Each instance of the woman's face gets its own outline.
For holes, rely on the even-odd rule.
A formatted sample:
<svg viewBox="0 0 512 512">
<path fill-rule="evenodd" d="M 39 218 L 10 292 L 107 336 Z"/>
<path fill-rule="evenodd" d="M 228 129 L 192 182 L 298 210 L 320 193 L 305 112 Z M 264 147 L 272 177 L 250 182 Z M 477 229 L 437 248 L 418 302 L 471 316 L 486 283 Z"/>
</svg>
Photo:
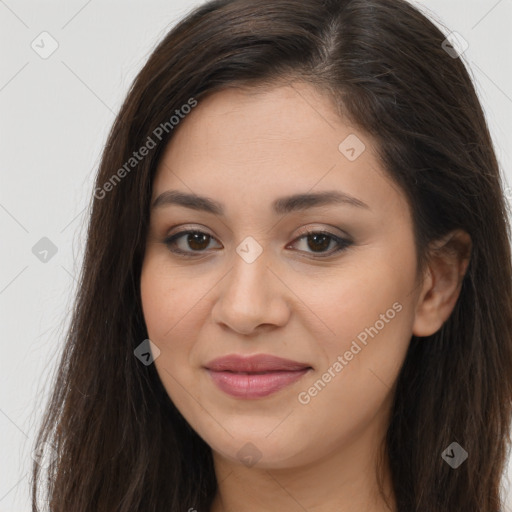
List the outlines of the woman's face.
<svg viewBox="0 0 512 512">
<path fill-rule="evenodd" d="M 265 468 L 289 467 L 310 463 L 338 452 L 357 459 L 363 448 L 372 451 L 385 433 L 393 387 L 413 332 L 419 290 L 412 220 L 403 192 L 385 176 L 368 135 L 338 119 L 329 101 L 309 85 L 295 84 L 262 91 L 226 90 L 204 99 L 183 121 L 166 149 L 154 179 L 150 228 L 141 279 L 143 311 L 150 340 L 160 349 L 155 366 L 168 395 L 195 431 L 223 458 Z M 213 373 L 211 360 L 228 355 L 250 356 L 265 354 L 301 363 L 288 368 L 264 358 L 262 366 L 243 367 L 235 361 Z"/>
</svg>

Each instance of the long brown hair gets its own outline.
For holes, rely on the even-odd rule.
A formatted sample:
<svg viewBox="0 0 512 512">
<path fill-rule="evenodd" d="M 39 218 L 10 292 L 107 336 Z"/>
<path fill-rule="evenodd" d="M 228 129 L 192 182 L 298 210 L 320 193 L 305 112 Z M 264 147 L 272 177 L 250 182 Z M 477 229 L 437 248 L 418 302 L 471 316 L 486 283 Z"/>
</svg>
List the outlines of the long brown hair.
<svg viewBox="0 0 512 512">
<path fill-rule="evenodd" d="M 424 339 L 413 336 L 398 381 L 386 442 L 398 512 L 497 512 L 503 508 L 499 491 L 508 452 L 512 389 L 512 323 L 510 233 L 500 171 L 484 115 L 462 57 L 453 58 L 442 44 L 446 37 L 431 21 L 403 0 L 214 0 L 201 5 L 174 27 L 158 45 L 135 80 L 111 130 L 97 176 L 80 283 L 64 351 L 37 440 L 37 450 L 53 452 L 45 481 L 39 464 L 34 464 L 32 478 L 33 511 L 42 486 L 52 512 L 208 511 L 217 487 L 210 448 L 190 427 L 168 397 L 153 365 L 142 364 L 133 351 L 148 337 L 142 313 L 139 280 L 147 233 L 153 176 L 165 146 L 179 126 L 171 118 L 211 93 L 228 87 L 270 85 L 279 80 L 303 80 L 328 93 L 341 114 L 378 141 L 380 160 L 411 204 L 419 263 L 428 262 L 428 243 L 460 227 L 472 237 L 471 260 L 455 309 L 440 331 Z M 455 470 L 440 455 L 454 441 L 468 451 L 468 459 Z M 149 148 L 145 156 L 131 160 L 142 146 Z"/>
</svg>

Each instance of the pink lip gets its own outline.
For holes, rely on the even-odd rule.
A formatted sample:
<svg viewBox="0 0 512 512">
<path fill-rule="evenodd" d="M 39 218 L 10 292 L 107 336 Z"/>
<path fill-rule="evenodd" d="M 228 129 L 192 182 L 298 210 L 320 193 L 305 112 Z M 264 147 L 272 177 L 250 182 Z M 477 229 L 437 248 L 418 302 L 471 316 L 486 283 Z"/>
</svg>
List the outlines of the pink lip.
<svg viewBox="0 0 512 512">
<path fill-rule="evenodd" d="M 307 364 L 289 360 L 265 354 L 246 357 L 232 355 L 218 358 L 207 364 L 206 368 L 214 383 L 224 392 L 235 397 L 248 399 L 265 397 L 295 382 L 312 368 Z"/>
</svg>

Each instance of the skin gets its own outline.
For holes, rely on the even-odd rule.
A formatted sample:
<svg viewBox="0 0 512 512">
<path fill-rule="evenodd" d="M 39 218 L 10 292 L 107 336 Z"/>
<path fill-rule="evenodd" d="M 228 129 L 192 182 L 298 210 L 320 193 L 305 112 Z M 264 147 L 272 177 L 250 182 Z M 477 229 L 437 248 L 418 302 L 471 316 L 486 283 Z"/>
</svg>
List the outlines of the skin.
<svg viewBox="0 0 512 512">
<path fill-rule="evenodd" d="M 174 204 L 152 209 L 141 279 L 141 298 L 149 337 L 161 352 L 154 363 L 167 393 L 193 428 L 212 448 L 219 489 L 211 511 L 381 511 L 390 510 L 377 491 L 375 468 L 388 423 L 395 382 L 412 335 L 427 336 L 437 331 L 452 312 L 468 262 L 461 252 L 435 254 L 423 275 L 418 272 L 410 208 L 401 189 L 384 173 L 370 137 L 338 117 L 328 98 L 308 84 L 294 82 L 265 89 L 227 89 L 207 97 L 182 121 L 162 157 L 154 180 L 152 200 L 169 189 L 207 196 L 220 202 L 226 208 L 224 217 Z M 265 398 L 246 400 L 229 396 L 215 386 L 203 366 L 216 357 L 234 353 L 247 355 L 266 353 L 310 364 L 313 369 L 297 382 Z M 346 204 L 333 204 L 277 215 L 271 211 L 271 203 L 280 196 L 332 190 L 344 192 L 367 204 L 368 209 Z M 367 343 L 338 373 L 332 365 L 349 350 L 353 341 L 398 302 L 401 308 Z M 172 253 L 165 243 L 166 236 L 195 228 L 213 237 L 195 243 L 183 235 L 176 247 L 197 256 L 190 258 Z M 353 243 L 335 254 L 336 242 L 331 238 L 323 245 L 303 235 L 306 228 L 350 239 Z M 235 250 L 247 236 L 252 236 L 263 251 L 251 264 L 244 260 Z M 337 148 L 352 133 L 367 147 L 353 162 Z M 330 369 L 331 379 L 306 405 L 298 400 Z M 384 488 L 392 509 L 396 510 L 387 466 L 384 462 Z M 454 232 L 451 237 L 467 248 L 471 242 L 464 232 Z M 238 451 L 243 447 L 258 460 L 253 466 L 244 461 Z"/>
</svg>

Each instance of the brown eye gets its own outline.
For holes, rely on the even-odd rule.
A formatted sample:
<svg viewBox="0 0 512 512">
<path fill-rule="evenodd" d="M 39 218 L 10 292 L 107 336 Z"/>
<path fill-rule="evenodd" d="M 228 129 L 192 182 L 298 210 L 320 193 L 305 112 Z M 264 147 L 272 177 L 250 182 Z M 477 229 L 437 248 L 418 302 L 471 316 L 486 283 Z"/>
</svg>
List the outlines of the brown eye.
<svg viewBox="0 0 512 512">
<path fill-rule="evenodd" d="M 308 244 L 308 248 L 311 248 L 315 253 L 318 249 L 321 253 L 322 252 L 330 247 L 329 246 L 332 240 L 328 235 L 322 234 L 313 234 L 307 236 Z"/>
<path fill-rule="evenodd" d="M 200 231 L 183 231 L 169 237 L 164 240 L 165 245 L 173 252 L 189 255 L 194 253 L 200 253 L 205 252 L 209 245 L 211 240 L 215 240 L 212 236 Z"/>
<path fill-rule="evenodd" d="M 353 243 L 349 240 L 343 239 L 329 232 L 317 231 L 310 231 L 295 240 L 294 244 L 304 239 L 306 240 L 306 247 L 309 249 L 301 252 L 310 252 L 314 254 L 316 253 L 328 256 L 345 249 Z M 334 250 L 326 252 L 333 242 Z M 323 255 L 318 257 L 324 257 Z"/>
<path fill-rule="evenodd" d="M 188 235 L 186 239 L 187 244 L 194 250 L 203 250 L 207 248 L 209 244 L 210 237 L 205 234 L 193 233 Z"/>
</svg>

